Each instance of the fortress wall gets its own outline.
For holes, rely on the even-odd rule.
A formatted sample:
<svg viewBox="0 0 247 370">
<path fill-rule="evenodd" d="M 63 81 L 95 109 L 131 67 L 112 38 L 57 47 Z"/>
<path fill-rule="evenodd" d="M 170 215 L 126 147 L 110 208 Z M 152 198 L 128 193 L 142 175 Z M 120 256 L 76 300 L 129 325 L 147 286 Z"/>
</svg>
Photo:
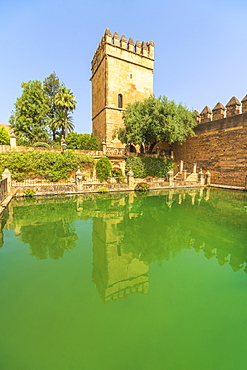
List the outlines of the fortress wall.
<svg viewBox="0 0 247 370">
<path fill-rule="evenodd" d="M 184 168 L 191 172 L 193 163 L 197 163 L 197 166 L 205 171 L 209 170 L 211 173 L 211 183 L 234 186 L 244 186 L 247 173 L 247 113 L 237 115 L 199 124 L 195 129 L 196 136 L 189 138 L 183 145 L 174 145 L 174 155 L 176 161 L 184 160 Z"/>
</svg>

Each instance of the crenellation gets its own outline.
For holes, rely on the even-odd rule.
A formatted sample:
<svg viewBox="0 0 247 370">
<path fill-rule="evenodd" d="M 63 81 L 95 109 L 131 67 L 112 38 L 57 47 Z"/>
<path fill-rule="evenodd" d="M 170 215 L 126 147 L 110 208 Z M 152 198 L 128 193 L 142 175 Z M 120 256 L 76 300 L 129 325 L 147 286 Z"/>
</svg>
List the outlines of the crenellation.
<svg viewBox="0 0 247 370">
<path fill-rule="evenodd" d="M 212 110 L 213 114 L 213 118 L 211 119 L 216 120 L 224 118 L 225 115 L 225 111 L 226 109 L 222 103 L 218 102 L 214 108 Z"/>
<path fill-rule="evenodd" d="M 242 102 L 242 113 L 247 113 L 247 95 L 245 95 L 246 96 L 242 99 L 241 104 Z"/>
<path fill-rule="evenodd" d="M 135 45 L 135 49 L 136 53 L 140 54 L 141 52 L 141 42 L 138 40 L 137 40 Z"/>
<path fill-rule="evenodd" d="M 114 45 L 115 45 L 119 46 L 120 44 L 120 40 L 119 36 L 117 32 L 114 32 L 114 35 L 112 40 Z"/>
<path fill-rule="evenodd" d="M 133 41 L 132 37 L 130 37 L 128 43 L 128 50 L 133 51 L 134 49 L 134 39 Z"/>
<path fill-rule="evenodd" d="M 241 104 L 240 102 L 234 95 L 225 106 L 222 103 L 218 102 L 214 108 L 211 110 L 207 105 L 202 111 L 200 117 L 196 117 L 197 123 L 201 123 L 213 121 L 222 119 L 235 116 L 240 114 L 247 113 L 247 95 L 241 100 Z"/>
<path fill-rule="evenodd" d="M 145 55 L 143 56 L 148 56 L 148 47 L 146 43 L 146 42 L 143 41 L 141 45 L 141 54 Z"/>
<path fill-rule="evenodd" d="M 234 95 L 226 105 L 227 110 L 226 111 L 226 117 L 230 117 L 236 115 L 240 113 L 240 110 L 241 104 L 238 99 L 237 99 Z"/>
<path fill-rule="evenodd" d="M 212 119 L 212 113 L 211 109 L 207 106 L 205 106 L 201 113 L 201 123 L 208 122 L 210 122 Z"/>
<path fill-rule="evenodd" d="M 122 35 L 120 42 L 120 46 L 121 48 L 126 49 L 127 47 L 127 40 L 125 35 Z"/>
</svg>

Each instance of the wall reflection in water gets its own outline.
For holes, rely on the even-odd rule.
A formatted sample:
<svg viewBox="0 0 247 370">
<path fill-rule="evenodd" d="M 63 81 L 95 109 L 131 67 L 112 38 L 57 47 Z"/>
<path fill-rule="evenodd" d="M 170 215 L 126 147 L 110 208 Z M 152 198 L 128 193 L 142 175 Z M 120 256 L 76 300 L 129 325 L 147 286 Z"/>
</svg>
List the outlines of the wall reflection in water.
<svg viewBox="0 0 247 370">
<path fill-rule="evenodd" d="M 246 273 L 247 249 L 246 240 L 247 204 L 244 193 L 236 193 L 205 189 L 179 191 L 175 190 L 167 191 L 157 191 L 143 195 L 139 195 L 132 192 L 107 195 L 84 195 L 77 197 L 36 200 L 32 203 L 20 200 L 15 200 L 1 220 L 0 247 L 4 244 L 3 229 L 14 230 L 17 237 L 23 242 L 29 245 L 32 255 L 39 259 L 44 259 L 48 258 L 57 259 L 64 256 L 65 251 L 75 247 L 78 242 L 82 246 L 83 240 L 78 240 L 78 232 L 73 221 L 92 219 L 93 223 L 92 233 L 93 249 L 93 267 L 92 278 L 103 301 L 116 300 L 134 293 L 146 294 L 148 290 L 148 279 L 149 265 L 154 262 L 163 263 L 178 254 L 183 250 L 192 248 L 198 253 L 202 251 L 207 259 L 216 258 L 220 267 L 228 263 L 235 272 L 243 268 Z"/>
</svg>

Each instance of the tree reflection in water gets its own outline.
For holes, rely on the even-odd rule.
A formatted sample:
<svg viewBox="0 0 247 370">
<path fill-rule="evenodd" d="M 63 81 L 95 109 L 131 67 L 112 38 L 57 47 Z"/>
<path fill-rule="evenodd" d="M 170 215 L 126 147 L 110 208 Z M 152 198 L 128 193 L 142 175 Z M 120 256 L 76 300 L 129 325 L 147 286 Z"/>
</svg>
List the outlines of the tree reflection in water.
<svg viewBox="0 0 247 370">
<path fill-rule="evenodd" d="M 3 244 L 3 237 L 2 228 L 14 229 L 18 238 L 30 246 L 32 256 L 42 259 L 48 258 L 57 259 L 63 256 L 65 251 L 75 247 L 78 239 L 77 231 L 72 224 L 74 220 L 93 220 L 92 238 L 93 242 L 93 269 L 92 278 L 103 300 L 117 299 L 135 292 L 146 293 L 148 289 L 148 278 L 149 264 L 156 261 L 161 263 L 177 255 L 183 250 L 192 248 L 198 253 L 202 251 L 207 259 L 216 258 L 220 267 L 228 263 L 235 272 L 243 268 L 246 273 L 247 249 L 246 241 L 247 235 L 246 226 L 247 218 L 245 194 L 228 192 L 206 189 L 179 191 L 175 190 L 150 192 L 141 197 L 132 192 L 128 193 L 85 195 L 74 197 L 37 200 L 32 204 L 19 200 L 12 202 L 9 208 L 9 215 L 1 218 L 1 239 Z"/>
</svg>

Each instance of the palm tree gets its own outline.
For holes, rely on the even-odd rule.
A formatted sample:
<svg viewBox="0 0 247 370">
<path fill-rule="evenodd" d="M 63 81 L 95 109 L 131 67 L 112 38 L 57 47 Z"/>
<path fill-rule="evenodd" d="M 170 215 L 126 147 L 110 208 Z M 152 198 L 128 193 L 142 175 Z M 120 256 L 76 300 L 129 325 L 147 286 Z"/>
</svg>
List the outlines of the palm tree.
<svg viewBox="0 0 247 370">
<path fill-rule="evenodd" d="M 58 108 L 59 110 L 63 111 L 64 115 L 64 133 L 65 139 L 68 135 L 68 112 L 73 112 L 73 111 L 76 107 L 77 101 L 76 103 L 75 98 L 73 92 L 69 89 L 67 89 L 64 85 L 55 96 L 55 104 Z"/>
<path fill-rule="evenodd" d="M 56 116 L 52 119 L 51 120 L 49 124 L 51 130 L 55 133 L 61 129 L 61 132 L 62 136 L 66 137 L 65 134 L 66 124 L 67 126 L 67 133 L 69 130 L 69 132 L 73 131 L 74 127 L 73 122 L 73 118 L 67 111 L 67 115 L 65 118 L 65 112 L 62 110 L 56 112 Z"/>
</svg>

